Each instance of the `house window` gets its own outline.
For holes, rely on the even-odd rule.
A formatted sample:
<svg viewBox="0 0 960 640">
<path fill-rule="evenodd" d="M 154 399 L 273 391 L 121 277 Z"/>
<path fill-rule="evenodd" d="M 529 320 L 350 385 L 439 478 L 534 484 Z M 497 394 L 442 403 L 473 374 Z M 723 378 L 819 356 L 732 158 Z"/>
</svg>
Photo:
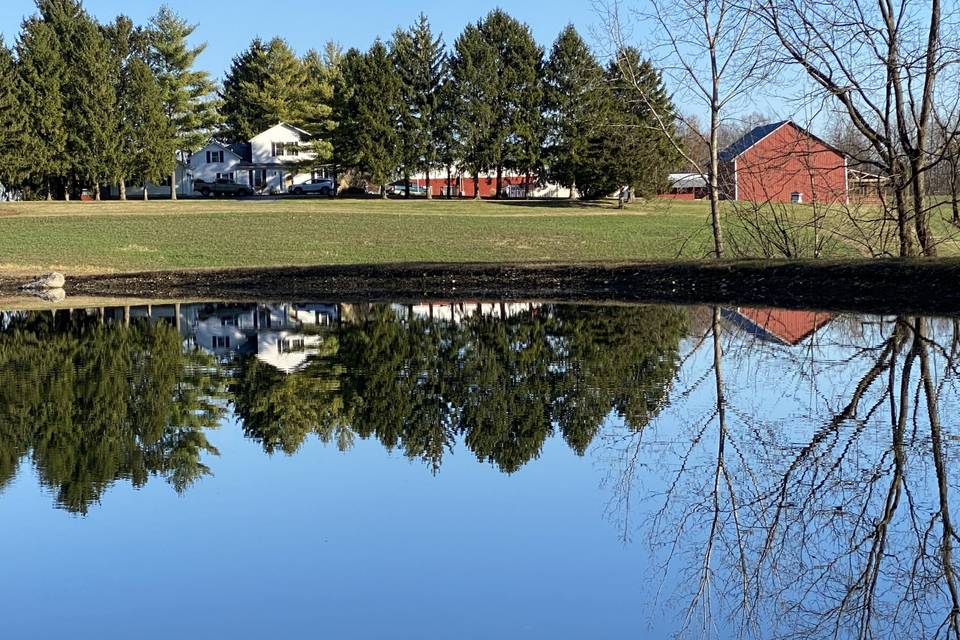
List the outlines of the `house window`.
<svg viewBox="0 0 960 640">
<path fill-rule="evenodd" d="M 217 173 L 217 180 L 226 179 L 224 180 L 234 181 L 235 177 L 234 172 L 228 172 L 224 173 Z"/>
<path fill-rule="evenodd" d="M 272 157 L 299 157 L 299 143 L 293 142 L 274 142 L 272 145 Z"/>
<path fill-rule="evenodd" d="M 231 341 L 229 336 L 213 336 L 213 349 L 229 349 L 231 346 Z"/>
<path fill-rule="evenodd" d="M 224 153 L 222 149 L 218 151 L 206 151 L 206 160 L 207 164 L 220 163 L 224 163 Z"/>
</svg>

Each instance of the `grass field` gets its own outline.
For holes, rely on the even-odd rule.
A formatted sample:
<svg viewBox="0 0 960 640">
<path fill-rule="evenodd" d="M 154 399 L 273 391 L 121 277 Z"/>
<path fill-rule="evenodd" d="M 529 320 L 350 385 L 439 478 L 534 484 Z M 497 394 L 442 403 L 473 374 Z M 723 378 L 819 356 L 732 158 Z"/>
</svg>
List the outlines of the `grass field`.
<svg viewBox="0 0 960 640">
<path fill-rule="evenodd" d="M 402 262 L 574 261 L 689 258 L 703 257 L 708 237 L 706 210 L 701 203 L 639 203 L 621 212 L 611 205 L 581 205 L 577 203 L 475 202 L 470 201 L 284 200 L 266 201 L 195 200 L 138 202 L 0 203 L 0 269 L 8 272 L 55 268 L 78 273 L 189 268 Z"/>
<path fill-rule="evenodd" d="M 56 202 L 0 203 L 0 272 L 13 273 L 55 268 L 70 273 L 90 273 L 197 268 L 416 262 L 601 261 L 696 259 L 709 254 L 708 209 L 704 202 L 644 201 L 619 211 L 612 203 L 531 202 L 281 199 L 277 200 L 208 200 L 101 202 Z"/>
</svg>

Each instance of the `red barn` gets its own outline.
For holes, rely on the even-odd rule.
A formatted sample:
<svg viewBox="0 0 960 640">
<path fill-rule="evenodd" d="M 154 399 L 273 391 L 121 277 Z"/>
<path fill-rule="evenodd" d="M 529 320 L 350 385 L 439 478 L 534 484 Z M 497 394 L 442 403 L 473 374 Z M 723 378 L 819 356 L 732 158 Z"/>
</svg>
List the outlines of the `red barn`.
<svg viewBox="0 0 960 640">
<path fill-rule="evenodd" d="M 753 202 L 844 204 L 848 202 L 848 181 L 846 157 L 842 152 L 789 120 L 757 127 L 720 153 L 719 179 L 724 199 Z"/>
</svg>

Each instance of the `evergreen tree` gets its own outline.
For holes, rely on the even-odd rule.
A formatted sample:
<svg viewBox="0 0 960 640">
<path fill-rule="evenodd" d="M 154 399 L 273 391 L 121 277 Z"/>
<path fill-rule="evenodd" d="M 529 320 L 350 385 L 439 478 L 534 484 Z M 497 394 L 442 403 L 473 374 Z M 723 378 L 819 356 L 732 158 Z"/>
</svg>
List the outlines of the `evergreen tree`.
<svg viewBox="0 0 960 640">
<path fill-rule="evenodd" d="M 529 28 L 501 10 L 494 10 L 481 24 L 481 32 L 495 52 L 499 71 L 495 78 L 495 93 L 488 97 L 493 106 L 493 163 L 497 177 L 497 198 L 503 193 L 503 172 L 506 167 L 527 171 L 539 161 L 539 150 L 542 138 L 540 125 L 543 90 L 542 85 L 543 51 L 536 42 Z"/>
<path fill-rule="evenodd" d="M 175 170 L 176 154 L 176 138 L 172 123 L 165 111 L 160 87 L 145 61 L 135 57 L 130 63 L 128 71 L 129 83 L 125 96 L 126 100 L 122 107 L 125 120 L 125 128 L 129 135 L 127 151 L 129 175 L 139 177 L 142 183 L 144 200 L 148 197 L 147 185 L 151 182 L 158 183 Z"/>
<path fill-rule="evenodd" d="M 148 139 L 144 139 L 143 114 L 157 108 L 158 93 L 159 89 L 150 69 L 145 67 L 150 80 L 142 77 L 148 50 L 148 38 L 145 30 L 135 27 L 130 19 L 125 16 L 118 16 L 105 30 L 113 58 L 113 79 L 119 112 L 118 147 L 119 152 L 116 160 L 117 178 L 120 200 L 126 200 L 126 180 L 131 177 L 144 178 L 144 173 L 139 165 L 143 155 L 158 152 L 143 146 L 154 142 L 154 136 L 167 135 L 167 140 L 157 139 L 161 148 L 160 152 L 170 156 L 163 166 L 171 169 L 175 159 L 175 148 L 172 138 L 171 125 L 160 103 L 160 117 L 146 118 L 152 128 Z M 167 174 L 152 178 L 161 181 Z M 153 85 L 146 89 L 145 84 Z M 144 197 L 148 196 L 144 188 Z"/>
<path fill-rule="evenodd" d="M 549 168 L 548 177 L 557 184 L 570 188 L 573 195 L 582 164 L 589 151 L 591 137 L 595 136 L 606 115 L 602 111 L 605 103 L 603 93 L 604 71 L 574 27 L 569 24 L 554 43 L 545 71 L 546 85 L 546 101 L 545 115 L 548 133 L 545 151 Z"/>
<path fill-rule="evenodd" d="M 496 53 L 484 36 L 479 24 L 470 24 L 454 42 L 454 53 L 450 63 L 450 74 L 457 94 L 450 102 L 461 167 L 473 175 L 474 198 L 480 199 L 479 175 L 490 168 L 494 162 L 496 139 L 492 134 L 495 118 L 493 102 L 497 92 L 498 59 Z"/>
<path fill-rule="evenodd" d="M 12 52 L 0 38 L 0 132 L 4 132 L 0 139 L 0 197 L 4 193 L 19 189 L 25 167 L 24 142 L 25 113 L 20 104 L 19 80 L 17 76 Z"/>
<path fill-rule="evenodd" d="M 223 83 L 221 113 L 223 117 L 227 135 L 233 140 L 247 140 L 280 122 L 285 122 L 297 126 L 301 125 L 306 79 L 303 64 L 285 41 L 278 37 L 266 43 L 258 38 L 253 41 L 248 49 L 235 57 Z"/>
<path fill-rule="evenodd" d="M 459 134 L 464 144 L 463 160 L 471 171 L 495 168 L 497 177 L 497 196 L 503 193 L 503 169 L 512 168 L 529 171 L 540 163 L 539 151 L 543 131 L 541 127 L 543 90 L 542 79 L 543 51 L 536 43 L 529 28 L 500 10 L 495 10 L 475 26 L 470 24 L 455 44 L 455 56 L 450 68 L 461 91 L 459 106 L 465 111 L 458 121 Z M 473 179 L 478 186 L 476 171 Z"/>
<path fill-rule="evenodd" d="M 337 93 L 335 117 L 338 123 L 336 135 L 336 151 L 338 162 L 343 166 L 355 169 L 380 187 L 382 197 L 387 198 L 386 186 L 399 166 L 399 142 L 398 123 L 401 106 L 401 88 L 386 46 L 378 40 L 365 55 L 353 49 L 344 56 Z"/>
<path fill-rule="evenodd" d="M 447 69 L 442 36 L 434 37 L 427 17 L 421 13 L 416 24 L 406 31 L 399 29 L 395 32 L 391 49 L 392 58 L 401 83 L 402 108 L 400 118 L 400 158 L 405 180 L 412 171 L 422 171 L 426 173 L 427 198 L 432 197 L 430 173 L 437 163 L 437 145 L 438 110 Z M 406 184 L 406 196 L 409 197 L 409 180 Z"/>
<path fill-rule="evenodd" d="M 655 119 L 655 112 L 661 114 L 674 112 L 674 107 L 659 72 L 649 60 L 644 60 L 636 49 L 626 48 L 618 53 L 621 63 L 611 62 L 605 74 L 607 89 L 603 98 L 608 103 L 598 111 L 607 114 L 602 130 L 591 138 L 590 147 L 582 163 L 578 184 L 582 184 L 585 197 L 603 197 L 625 186 L 630 187 L 631 196 L 654 196 L 665 187 L 667 173 L 680 162 L 679 154 Z M 633 80 L 645 86 L 641 93 L 624 78 L 622 71 L 627 66 L 632 67 Z"/>
<path fill-rule="evenodd" d="M 304 84 L 295 123 L 311 135 L 310 150 L 315 153 L 318 161 L 326 161 L 332 157 L 332 147 L 331 138 L 335 125 L 332 108 L 334 85 L 338 71 L 336 67 L 339 63 L 340 51 L 332 43 L 328 46 L 325 56 L 314 50 L 309 51 L 303 59 L 304 77 Z"/>
<path fill-rule="evenodd" d="M 173 124 L 178 152 L 192 152 L 200 148 L 207 140 L 210 131 L 216 127 L 218 120 L 215 102 L 210 98 L 215 94 L 216 86 L 207 73 L 194 69 L 195 60 L 206 49 L 206 44 L 191 47 L 187 41 L 197 28 L 175 14 L 169 7 L 163 6 L 155 17 L 151 19 L 149 27 L 150 45 L 150 63 L 160 87 L 165 113 Z M 176 173 L 171 175 L 171 198 L 176 199 Z"/>
<path fill-rule="evenodd" d="M 66 177 L 65 194 L 68 199 L 72 192 L 85 186 L 91 186 L 99 199 L 99 186 L 114 177 L 117 154 L 117 134 L 119 126 L 109 45 L 100 27 L 84 10 L 78 0 L 37 0 L 40 19 L 49 26 L 55 38 L 62 62 L 63 78 L 60 90 L 63 107 L 63 126 L 66 133 Z"/>
<path fill-rule="evenodd" d="M 25 179 L 32 189 L 52 199 L 61 186 L 61 179 L 67 168 L 66 144 L 67 138 L 64 117 L 64 106 L 61 90 L 66 74 L 55 34 L 50 26 L 38 17 L 31 17 L 24 22 L 16 47 L 18 75 L 21 105 L 26 115 L 22 153 L 31 160 L 25 169 Z"/>
</svg>

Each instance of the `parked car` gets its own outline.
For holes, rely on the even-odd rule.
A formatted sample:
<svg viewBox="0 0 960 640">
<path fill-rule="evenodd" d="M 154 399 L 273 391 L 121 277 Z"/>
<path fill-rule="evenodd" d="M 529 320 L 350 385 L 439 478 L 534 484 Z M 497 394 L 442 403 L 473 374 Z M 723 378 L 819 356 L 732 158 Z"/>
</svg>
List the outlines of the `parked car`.
<svg viewBox="0 0 960 640">
<path fill-rule="evenodd" d="M 200 179 L 194 180 L 193 185 L 194 191 L 199 193 L 205 197 L 212 195 L 217 196 L 230 196 L 237 197 L 254 195 L 254 191 L 250 186 L 239 184 L 232 180 L 224 178 L 221 178 L 211 182 Z"/>
<path fill-rule="evenodd" d="M 387 190 L 389 194 L 398 195 L 402 196 L 406 194 L 406 185 L 408 184 L 403 181 L 398 181 L 388 185 Z M 415 183 L 409 183 L 410 196 L 427 196 L 427 191 L 425 187 Z"/>
<path fill-rule="evenodd" d="M 289 193 L 294 195 L 317 194 L 324 196 L 329 196 L 334 194 L 334 184 L 331 179 L 323 178 L 317 178 L 301 184 L 294 185 L 289 189 Z"/>
</svg>

